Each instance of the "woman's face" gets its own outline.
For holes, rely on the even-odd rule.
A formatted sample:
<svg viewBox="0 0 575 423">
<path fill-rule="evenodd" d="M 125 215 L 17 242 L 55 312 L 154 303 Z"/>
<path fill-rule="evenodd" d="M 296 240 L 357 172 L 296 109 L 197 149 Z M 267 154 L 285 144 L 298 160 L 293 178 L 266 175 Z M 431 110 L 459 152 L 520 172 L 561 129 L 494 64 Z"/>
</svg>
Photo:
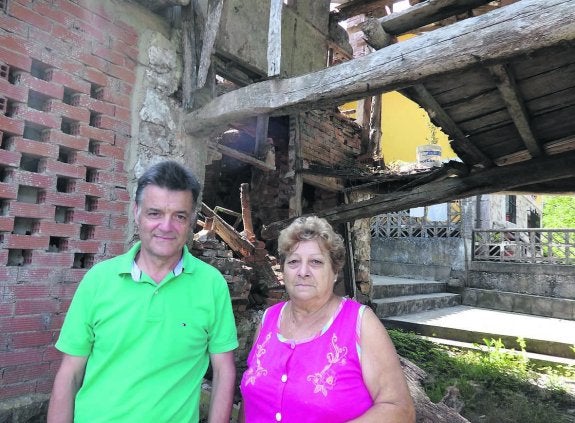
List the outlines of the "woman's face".
<svg viewBox="0 0 575 423">
<path fill-rule="evenodd" d="M 314 301 L 327 299 L 332 295 L 336 277 L 328 252 L 322 250 L 317 240 L 306 240 L 298 243 L 293 251 L 287 256 L 283 267 L 284 275 L 284 282 L 288 293 L 291 299 L 303 301 L 308 300 Z"/>
</svg>

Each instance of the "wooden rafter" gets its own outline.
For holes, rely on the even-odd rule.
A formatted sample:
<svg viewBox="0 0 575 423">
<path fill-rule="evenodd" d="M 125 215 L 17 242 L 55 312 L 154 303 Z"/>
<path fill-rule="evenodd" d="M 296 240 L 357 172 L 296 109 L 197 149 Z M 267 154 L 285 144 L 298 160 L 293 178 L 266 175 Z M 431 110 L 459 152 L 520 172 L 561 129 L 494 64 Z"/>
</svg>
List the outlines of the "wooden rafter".
<svg viewBox="0 0 575 423">
<path fill-rule="evenodd" d="M 186 131 L 190 134 L 210 133 L 229 124 L 260 114 L 285 115 L 300 111 L 336 106 L 345 102 L 422 83 L 429 77 L 456 71 L 464 71 L 484 63 L 504 62 L 518 56 L 563 42 L 575 39 L 575 4 L 567 0 L 523 0 L 517 3 L 492 11 L 489 19 L 468 19 L 375 52 L 342 64 L 298 77 L 260 82 L 220 96 L 198 110 L 188 114 L 185 120 Z M 457 55 L 449 54 L 457 50 Z"/>
<path fill-rule="evenodd" d="M 508 67 L 504 65 L 494 65 L 489 67 L 489 71 L 495 80 L 498 89 L 510 115 L 523 141 L 532 157 L 536 157 L 540 156 L 544 153 L 541 146 L 532 130 L 527 110 L 520 94 L 514 77 Z"/>
</svg>

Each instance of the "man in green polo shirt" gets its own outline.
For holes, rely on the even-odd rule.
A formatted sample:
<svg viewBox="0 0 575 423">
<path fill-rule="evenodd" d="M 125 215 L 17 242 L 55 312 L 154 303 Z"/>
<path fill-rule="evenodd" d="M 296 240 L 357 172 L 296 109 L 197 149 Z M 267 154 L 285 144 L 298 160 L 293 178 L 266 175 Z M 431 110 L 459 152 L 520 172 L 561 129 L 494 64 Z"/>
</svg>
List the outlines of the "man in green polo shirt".
<svg viewBox="0 0 575 423">
<path fill-rule="evenodd" d="M 234 391 L 235 373 L 233 350 L 238 346 L 236 330 L 227 283 L 218 270 L 192 256 L 185 245 L 191 229 L 200 186 L 193 174 L 177 162 L 167 161 L 154 165 L 139 178 L 135 201 L 135 221 L 139 229 L 140 241 L 124 254 L 97 264 L 86 273 L 73 298 L 56 345 L 64 354 L 61 366 L 56 376 L 48 412 L 48 423 L 70 422 L 173 423 L 198 422 L 201 382 L 210 362 L 214 372 L 209 421 L 229 423 Z"/>
</svg>

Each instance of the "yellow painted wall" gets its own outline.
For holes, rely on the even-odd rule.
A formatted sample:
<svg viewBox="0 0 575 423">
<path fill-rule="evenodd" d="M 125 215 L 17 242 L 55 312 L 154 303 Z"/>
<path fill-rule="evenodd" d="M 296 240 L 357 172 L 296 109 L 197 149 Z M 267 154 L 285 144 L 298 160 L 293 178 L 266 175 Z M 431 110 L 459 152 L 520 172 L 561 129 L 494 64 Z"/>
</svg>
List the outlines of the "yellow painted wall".
<svg viewBox="0 0 575 423">
<path fill-rule="evenodd" d="M 397 92 L 390 92 L 382 95 L 382 136 L 381 141 L 382 151 L 386 164 L 397 161 L 410 162 L 416 162 L 416 146 L 430 143 L 433 130 L 427 112 L 415 103 Z M 435 129 L 437 144 L 442 147 L 442 160 L 456 158 L 456 154 L 450 149 L 448 138 L 440 129 Z"/>
</svg>

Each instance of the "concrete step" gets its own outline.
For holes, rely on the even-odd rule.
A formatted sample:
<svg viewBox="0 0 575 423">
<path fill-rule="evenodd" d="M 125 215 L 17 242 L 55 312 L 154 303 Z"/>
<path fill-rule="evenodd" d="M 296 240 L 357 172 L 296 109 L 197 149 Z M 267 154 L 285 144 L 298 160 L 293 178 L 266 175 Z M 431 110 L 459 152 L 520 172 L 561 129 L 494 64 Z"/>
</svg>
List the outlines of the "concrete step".
<svg viewBox="0 0 575 423">
<path fill-rule="evenodd" d="M 373 286 L 373 298 L 386 298 L 407 295 L 429 294 L 434 293 L 446 292 L 447 283 L 443 282 L 428 280 L 402 278 L 389 276 L 375 275 L 371 275 Z"/>
<path fill-rule="evenodd" d="M 471 306 L 513 312 L 563 319 L 575 320 L 575 299 L 559 298 L 519 293 L 515 292 L 498 291 L 489 289 L 467 288 L 462 292 L 462 304 Z"/>
<path fill-rule="evenodd" d="M 432 293 L 430 294 L 408 295 L 386 298 L 375 299 L 372 301 L 376 314 L 380 319 L 391 316 L 397 316 L 445 307 L 450 307 L 462 304 L 460 294 L 443 293 Z"/>
<path fill-rule="evenodd" d="M 575 320 L 567 320 L 494 310 L 461 305 L 452 307 L 394 316 L 389 316 L 381 319 L 387 328 L 397 328 L 415 332 L 421 335 L 457 341 L 484 345 L 484 340 L 501 339 L 506 348 L 520 350 L 520 346 L 517 342 L 517 338 L 523 338 L 526 343 L 526 351 L 551 356 L 567 358 L 571 360 L 575 360 L 575 352 L 572 348 L 575 344 Z"/>
</svg>

